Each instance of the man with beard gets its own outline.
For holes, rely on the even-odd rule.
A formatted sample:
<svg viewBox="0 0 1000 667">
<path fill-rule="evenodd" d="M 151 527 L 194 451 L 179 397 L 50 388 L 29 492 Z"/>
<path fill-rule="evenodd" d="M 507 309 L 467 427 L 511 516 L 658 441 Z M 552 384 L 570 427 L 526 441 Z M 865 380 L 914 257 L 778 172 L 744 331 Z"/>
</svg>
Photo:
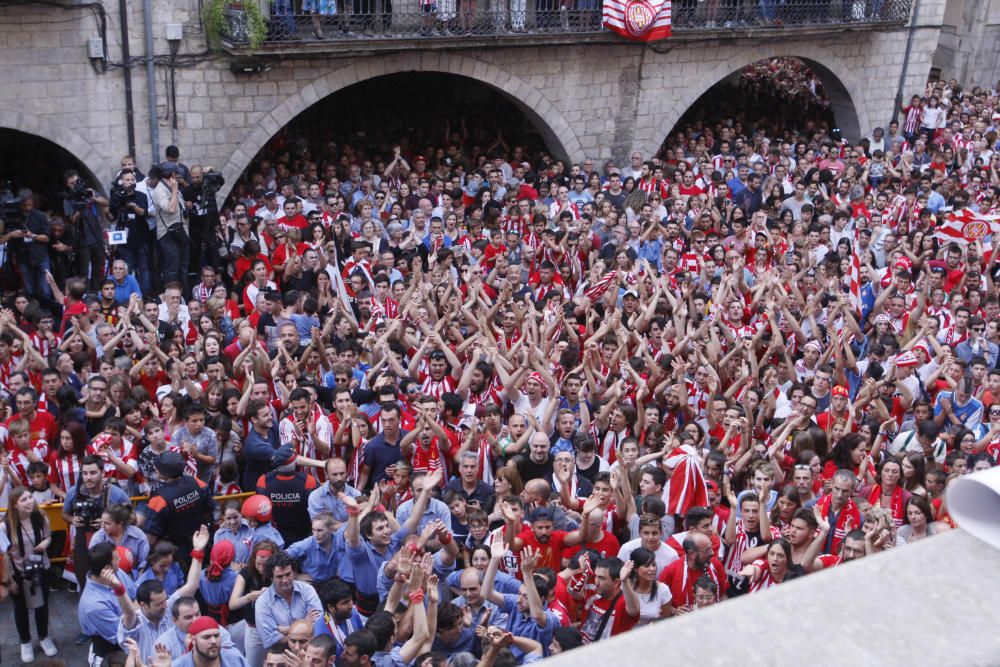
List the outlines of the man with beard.
<svg viewBox="0 0 1000 667">
<path fill-rule="evenodd" d="M 336 644 L 336 653 L 338 657 L 344 649 L 344 642 L 347 636 L 360 629 L 364 626 L 364 621 L 356 609 L 353 600 L 351 588 L 347 583 L 339 579 L 333 579 L 322 586 L 319 591 L 320 600 L 326 610 L 322 617 L 315 622 L 315 632 L 316 636 L 326 635 L 332 637 Z"/>
<path fill-rule="evenodd" d="M 585 642 L 593 642 L 623 633 L 631 630 L 639 619 L 638 604 L 628 578 L 632 567 L 630 560 L 628 568 L 619 558 L 603 558 L 594 565 L 595 593 L 586 601 L 580 630 Z"/>
<path fill-rule="evenodd" d="M 659 580 L 671 589 L 672 599 L 671 604 L 674 609 L 689 609 L 694 603 L 694 595 L 695 583 L 703 576 L 709 576 L 717 587 L 717 600 L 725 599 L 728 586 L 728 582 L 722 565 L 716 556 L 711 539 L 703 532 L 690 531 L 683 541 L 684 557 L 673 562 L 660 573 Z"/>
<path fill-rule="evenodd" d="M 550 507 L 538 507 L 531 514 L 530 527 L 522 530 L 516 514 L 507 503 L 503 503 L 501 510 L 505 521 L 504 542 L 509 542 L 511 551 L 519 552 L 526 547 L 530 547 L 539 554 L 539 566 L 550 568 L 558 572 L 561 568 L 561 557 L 564 549 L 586 542 L 590 524 L 589 517 L 599 506 L 599 499 L 592 496 L 584 505 L 580 527 L 571 532 L 553 529 L 554 514 Z"/>
<path fill-rule="evenodd" d="M 220 627 L 215 620 L 207 616 L 198 617 L 187 629 L 191 645 L 191 650 L 172 662 L 173 667 L 248 667 L 248 663 L 241 653 L 233 646 L 224 647 Z"/>
<path fill-rule="evenodd" d="M 472 363 L 466 366 L 455 392 L 461 396 L 465 397 L 468 404 L 476 406 L 502 403 L 500 395 L 501 387 L 497 381 L 494 367 L 489 358 L 482 350 L 478 348 L 474 350 Z"/>
<path fill-rule="evenodd" d="M 308 510 L 310 517 L 314 519 L 321 513 L 326 512 L 330 513 L 338 524 L 344 524 L 348 519 L 348 512 L 346 507 L 339 497 L 342 493 L 351 498 L 359 497 L 360 491 L 346 484 L 347 476 L 347 465 L 343 459 L 335 457 L 327 460 L 324 467 L 327 480 L 326 484 L 316 489 L 309 495 Z"/>
</svg>

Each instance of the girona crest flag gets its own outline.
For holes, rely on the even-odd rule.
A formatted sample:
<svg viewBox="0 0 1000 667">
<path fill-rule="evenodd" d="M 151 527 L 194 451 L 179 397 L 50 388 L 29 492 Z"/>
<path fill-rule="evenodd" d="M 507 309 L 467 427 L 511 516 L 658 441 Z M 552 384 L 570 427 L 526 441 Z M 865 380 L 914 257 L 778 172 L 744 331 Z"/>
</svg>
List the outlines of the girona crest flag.
<svg viewBox="0 0 1000 667">
<path fill-rule="evenodd" d="M 986 245 L 987 241 L 984 237 L 1000 233 L 1000 215 L 984 215 L 965 208 L 957 212 L 949 213 L 938 227 L 934 237 L 946 242 L 971 243 L 981 240 Z"/>
<path fill-rule="evenodd" d="M 664 39 L 671 35 L 671 0 L 604 0 L 603 11 L 603 24 L 605 28 L 633 41 L 648 42 Z"/>
</svg>

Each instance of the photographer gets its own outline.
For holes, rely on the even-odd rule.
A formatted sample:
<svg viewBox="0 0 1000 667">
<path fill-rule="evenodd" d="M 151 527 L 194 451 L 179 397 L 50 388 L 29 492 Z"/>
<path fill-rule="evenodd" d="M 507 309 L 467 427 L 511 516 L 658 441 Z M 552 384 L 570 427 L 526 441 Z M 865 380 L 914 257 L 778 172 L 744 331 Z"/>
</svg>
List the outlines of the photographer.
<svg viewBox="0 0 1000 667">
<path fill-rule="evenodd" d="M 116 222 L 117 230 L 127 230 L 127 243 L 116 246 L 118 256 L 125 261 L 128 266 L 137 273 L 137 278 L 143 293 L 152 293 L 150 257 L 153 236 L 147 221 L 149 203 L 146 194 L 136 189 L 136 176 L 131 170 L 124 170 L 119 179 L 119 183 L 112 187 L 110 201 L 111 213 Z"/>
<path fill-rule="evenodd" d="M 10 493 L 9 508 L 3 527 L 11 546 L 8 551 L 12 568 L 10 594 L 14 601 L 15 623 L 20 640 L 22 663 L 35 660 L 30 629 L 29 610 L 34 609 L 35 622 L 41 646 L 46 656 L 56 656 L 57 649 L 48 635 L 48 604 L 49 590 L 45 574 L 50 564 L 46 551 L 52 539 L 48 518 L 39 509 L 30 490 L 24 487 L 17 487 Z"/>
<path fill-rule="evenodd" d="M 36 298 L 43 304 L 48 305 L 52 303 L 52 292 L 44 278 L 45 272 L 51 269 L 48 248 L 50 229 L 50 221 L 44 213 L 35 209 L 35 195 L 26 190 L 21 197 L 20 205 L 21 219 L 16 221 L 6 221 L 5 232 L 0 238 L 0 243 L 10 243 L 11 252 L 20 269 L 25 291 L 28 295 Z"/>
<path fill-rule="evenodd" d="M 181 190 L 189 220 L 189 227 L 192 239 L 192 247 L 196 249 L 196 255 L 193 259 L 196 267 L 211 265 L 218 269 L 217 254 L 211 246 L 215 240 L 214 230 L 218 225 L 218 212 L 215 196 L 224 181 L 223 176 L 211 168 L 195 165 L 190 168 L 191 183 Z"/>
<path fill-rule="evenodd" d="M 156 236 L 160 250 L 162 277 L 163 284 L 178 282 L 183 286 L 183 293 L 187 293 L 187 275 L 189 262 L 190 242 L 188 222 L 184 215 L 185 207 L 180 189 L 180 183 L 174 171 L 167 172 L 158 166 L 153 166 L 146 180 L 152 189 L 152 197 L 156 212 Z"/>
<path fill-rule="evenodd" d="M 95 292 L 104 276 L 102 275 L 105 258 L 105 211 L 108 205 L 107 199 L 101 197 L 83 181 L 75 170 L 69 169 L 64 174 L 64 182 L 66 189 L 63 194 L 63 206 L 65 218 L 78 230 L 79 246 L 77 252 L 77 258 L 79 262 L 79 272 L 87 281 L 87 291 Z"/>
<path fill-rule="evenodd" d="M 63 507 L 63 517 L 66 522 L 74 527 L 73 556 L 76 577 L 81 590 L 84 584 L 87 571 L 88 545 L 93 533 L 100 529 L 101 516 L 105 508 L 114 504 L 131 502 L 128 496 L 118 485 L 106 483 L 103 473 L 104 462 L 100 457 L 91 455 L 82 460 L 78 483 L 67 491 Z"/>
</svg>

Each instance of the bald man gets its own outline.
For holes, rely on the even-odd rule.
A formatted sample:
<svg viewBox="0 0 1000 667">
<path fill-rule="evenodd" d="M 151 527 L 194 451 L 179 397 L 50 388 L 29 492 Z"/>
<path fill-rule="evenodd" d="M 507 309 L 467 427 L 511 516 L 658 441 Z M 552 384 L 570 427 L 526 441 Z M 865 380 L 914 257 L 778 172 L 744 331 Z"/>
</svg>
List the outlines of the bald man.
<svg viewBox="0 0 1000 667">
<path fill-rule="evenodd" d="M 716 556 L 710 537 L 702 532 L 690 531 L 683 541 L 684 557 L 674 561 L 660 572 L 659 580 L 671 589 L 672 597 L 671 604 L 674 610 L 683 613 L 694 607 L 694 584 L 701 576 L 708 576 L 717 586 L 717 600 L 725 599 L 728 583 L 723 565 Z"/>
</svg>

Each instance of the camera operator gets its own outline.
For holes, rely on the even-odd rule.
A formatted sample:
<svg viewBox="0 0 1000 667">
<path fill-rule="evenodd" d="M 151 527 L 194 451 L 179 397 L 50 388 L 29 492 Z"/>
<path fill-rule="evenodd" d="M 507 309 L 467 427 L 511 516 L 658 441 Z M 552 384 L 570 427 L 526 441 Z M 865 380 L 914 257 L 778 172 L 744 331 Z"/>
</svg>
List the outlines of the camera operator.
<svg viewBox="0 0 1000 667">
<path fill-rule="evenodd" d="M 77 228 L 79 235 L 79 246 L 77 254 L 80 274 L 86 279 L 88 291 L 95 292 L 103 278 L 103 269 L 105 258 L 105 212 L 108 206 L 108 201 L 86 185 L 75 170 L 69 169 L 64 174 L 64 183 L 65 187 L 63 207 L 66 219 Z"/>
<path fill-rule="evenodd" d="M 136 176 L 131 170 L 124 170 L 121 174 L 118 184 L 111 188 L 111 213 L 115 220 L 119 230 L 127 230 L 127 239 L 125 244 L 116 246 L 119 257 L 124 260 L 129 267 L 137 273 L 138 282 L 143 293 L 152 293 L 152 275 L 149 261 L 152 243 L 152 234 L 148 224 L 148 200 L 146 194 L 136 189 Z"/>
<path fill-rule="evenodd" d="M 131 502 L 127 494 L 118 485 L 108 482 L 103 475 L 104 461 L 98 456 L 91 455 L 84 458 L 81 466 L 79 479 L 76 485 L 68 490 L 63 504 L 63 517 L 66 523 L 75 527 L 73 547 L 73 557 L 76 577 L 81 591 L 85 582 L 88 565 L 88 544 L 93 533 L 100 529 L 101 516 L 105 508 L 114 504 Z"/>
<path fill-rule="evenodd" d="M 35 208 L 35 195 L 26 190 L 21 197 L 20 205 L 21 219 L 15 222 L 6 221 L 5 233 L 0 236 L 0 242 L 10 244 L 11 252 L 20 269 L 25 291 L 28 295 L 37 298 L 43 305 L 51 305 L 53 296 L 51 290 L 44 277 L 46 272 L 51 269 L 48 247 L 50 230 L 50 222 L 48 216 Z"/>
<path fill-rule="evenodd" d="M 223 177 L 210 167 L 203 168 L 199 165 L 195 165 L 190 168 L 191 184 L 181 189 L 189 221 L 192 241 L 192 247 L 196 249 L 196 256 L 192 258 L 195 266 L 199 268 L 207 263 L 218 269 L 217 263 L 213 262 L 208 244 L 214 237 L 214 229 L 218 224 L 218 213 L 215 197 Z"/>
<path fill-rule="evenodd" d="M 183 293 L 188 293 L 187 285 L 190 245 L 188 222 L 184 215 L 185 207 L 180 189 L 181 185 L 174 171 L 166 171 L 158 166 L 153 166 L 146 180 L 152 188 L 153 203 L 156 211 L 156 234 L 161 256 L 162 283 L 179 282 L 183 287 Z"/>
<path fill-rule="evenodd" d="M 51 272 L 57 285 L 65 285 L 68 278 L 75 274 L 76 258 L 76 249 L 78 245 L 78 237 L 75 227 L 67 224 L 63 218 L 57 216 L 50 219 L 50 230 L 48 248 L 49 257 L 51 265 Z"/>
</svg>

